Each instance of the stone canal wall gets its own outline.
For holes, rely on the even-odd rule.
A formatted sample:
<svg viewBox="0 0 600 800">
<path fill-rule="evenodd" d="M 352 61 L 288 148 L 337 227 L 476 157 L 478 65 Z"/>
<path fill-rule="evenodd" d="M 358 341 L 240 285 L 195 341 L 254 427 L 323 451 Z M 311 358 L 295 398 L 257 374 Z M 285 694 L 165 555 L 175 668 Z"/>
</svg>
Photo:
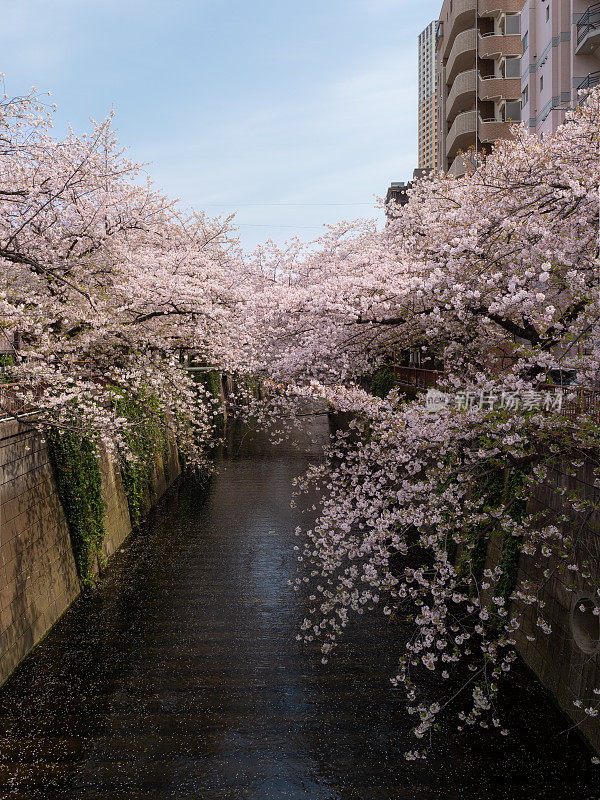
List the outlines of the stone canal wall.
<svg viewBox="0 0 600 800">
<path fill-rule="evenodd" d="M 74 559 L 68 526 L 59 497 L 44 437 L 28 427 L 12 420 L 0 421 L 0 684 L 4 681 L 54 624 L 79 594 L 81 590 Z M 131 520 L 118 466 L 110 462 L 105 453 L 101 455 L 100 463 L 105 514 L 106 535 L 103 545 L 104 556 L 110 557 L 131 532 Z M 167 465 L 163 463 L 163 456 L 158 455 L 154 467 L 148 503 L 157 499 L 181 472 L 175 444 L 170 446 Z"/>
<path fill-rule="evenodd" d="M 520 626 L 515 635 L 518 651 L 526 664 L 596 751 L 600 753 L 600 717 L 590 718 L 573 704 L 579 698 L 584 698 L 584 705 L 596 706 L 599 699 L 592 690 L 600 686 L 600 619 L 591 612 L 595 592 L 600 583 L 600 515 L 585 505 L 585 501 L 598 502 L 598 488 L 594 487 L 593 467 L 586 462 L 574 476 L 569 475 L 565 465 L 557 463 L 537 489 L 527 509 L 532 513 L 547 511 L 548 519 L 575 542 L 575 562 L 580 565 L 588 561 L 590 578 L 585 580 L 577 571 L 558 570 L 556 564 L 538 554 L 532 556 L 520 553 L 516 578 L 518 586 L 529 581 L 529 592 L 542 600 L 544 607 L 521 604 Z M 502 537 L 493 536 L 488 547 L 485 567 L 493 567 L 501 561 Z M 569 492 L 585 500 L 580 511 L 575 511 L 567 501 Z M 547 635 L 536 624 L 540 613 L 551 626 L 551 633 Z M 582 604 L 588 608 L 588 613 L 579 611 Z M 550 568 L 549 578 L 542 574 Z"/>
<path fill-rule="evenodd" d="M 596 589 L 600 584 L 600 515 L 584 504 L 580 511 L 574 511 L 566 499 L 571 491 L 594 504 L 598 501 L 598 488 L 594 486 L 593 467 L 585 462 L 574 477 L 559 462 L 539 487 L 532 502 L 532 511 L 548 510 L 555 524 L 574 540 L 577 563 L 589 562 L 590 579 L 585 579 L 578 572 L 552 570 L 550 578 L 544 578 L 543 570 L 552 566 L 547 559 L 521 554 L 517 581 L 529 580 L 533 586 L 539 587 L 539 595 L 545 603 L 542 613 L 553 629 L 550 635 L 545 635 L 536 626 L 538 611 L 533 605 L 523 609 L 523 623 L 517 638 L 519 652 L 527 665 L 554 697 L 562 709 L 579 728 L 596 751 L 600 752 L 600 717 L 588 717 L 572 703 L 578 698 L 584 698 L 584 705 L 596 706 L 599 698 L 592 691 L 600 686 L 600 619 L 591 612 L 592 603 L 600 602 L 598 596 L 593 600 Z M 589 609 L 587 613 L 579 611 L 582 604 Z M 536 632 L 534 642 L 526 638 Z M 569 518 L 567 522 L 561 521 L 563 515 Z"/>
</svg>

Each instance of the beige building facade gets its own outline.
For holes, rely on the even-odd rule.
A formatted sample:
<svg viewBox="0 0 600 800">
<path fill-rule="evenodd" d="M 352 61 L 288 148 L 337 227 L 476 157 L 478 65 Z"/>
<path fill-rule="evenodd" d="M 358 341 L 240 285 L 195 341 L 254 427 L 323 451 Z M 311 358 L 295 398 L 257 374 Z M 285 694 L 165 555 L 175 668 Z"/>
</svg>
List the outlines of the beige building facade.
<svg viewBox="0 0 600 800">
<path fill-rule="evenodd" d="M 438 160 L 438 127 L 436 93 L 436 22 L 432 21 L 419 35 L 418 44 L 418 168 L 435 170 L 439 167 Z"/>
<path fill-rule="evenodd" d="M 456 175 L 464 174 L 473 155 L 488 151 L 497 138 L 510 138 L 511 122 L 524 121 L 531 132 L 543 134 L 554 131 L 564 121 L 565 113 L 581 101 L 581 93 L 600 83 L 600 1 L 591 4 L 584 0 L 444 0 L 436 27 L 436 69 L 435 92 L 437 148 L 436 167 Z M 418 125 L 421 132 L 421 106 Z"/>
<path fill-rule="evenodd" d="M 520 27 L 520 15 L 524 0 L 444 0 L 436 33 L 439 144 L 438 149 L 438 161 L 441 169 L 456 175 L 464 174 L 467 168 L 463 154 L 487 152 L 496 139 L 510 137 L 510 123 L 521 119 L 521 63 L 522 45 Z"/>
</svg>

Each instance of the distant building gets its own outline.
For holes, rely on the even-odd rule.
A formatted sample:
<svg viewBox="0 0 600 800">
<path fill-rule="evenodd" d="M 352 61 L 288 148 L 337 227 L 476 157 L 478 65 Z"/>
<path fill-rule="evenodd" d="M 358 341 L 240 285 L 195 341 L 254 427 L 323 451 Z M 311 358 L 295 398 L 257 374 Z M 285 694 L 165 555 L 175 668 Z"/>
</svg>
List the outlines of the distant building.
<svg viewBox="0 0 600 800">
<path fill-rule="evenodd" d="M 437 53 L 437 94 L 439 138 L 438 159 L 440 168 L 456 175 L 464 174 L 467 168 L 459 153 L 472 149 L 481 152 L 489 151 L 494 140 L 510 137 L 510 123 L 521 120 L 521 51 L 520 14 L 525 0 L 444 0 L 437 25 L 436 39 Z"/>
<path fill-rule="evenodd" d="M 392 201 L 393 201 L 402 206 L 408 202 L 408 197 L 407 192 L 413 183 L 410 182 L 391 182 L 391 184 L 387 191 L 385 199 L 386 207 Z"/>
<path fill-rule="evenodd" d="M 521 16 L 522 55 L 521 66 L 522 116 L 531 132 L 542 133 L 553 132 L 564 120 L 566 111 L 577 104 L 579 89 L 588 89 L 600 82 L 600 3 L 596 2 L 590 5 L 582 0 L 526 0 Z"/>
<path fill-rule="evenodd" d="M 418 40 L 418 161 L 419 167 L 434 170 L 438 168 L 438 132 L 436 94 L 436 22 L 432 21 L 420 34 Z"/>
<path fill-rule="evenodd" d="M 433 170 L 429 168 L 416 168 L 413 172 L 413 177 L 411 181 L 407 182 L 391 182 L 390 186 L 387 191 L 385 199 L 386 207 L 386 217 L 391 218 L 394 216 L 393 207 L 389 205 L 390 201 L 394 201 L 397 205 L 402 206 L 406 205 L 409 200 L 408 192 L 413 186 L 415 181 L 425 176 Z"/>
</svg>

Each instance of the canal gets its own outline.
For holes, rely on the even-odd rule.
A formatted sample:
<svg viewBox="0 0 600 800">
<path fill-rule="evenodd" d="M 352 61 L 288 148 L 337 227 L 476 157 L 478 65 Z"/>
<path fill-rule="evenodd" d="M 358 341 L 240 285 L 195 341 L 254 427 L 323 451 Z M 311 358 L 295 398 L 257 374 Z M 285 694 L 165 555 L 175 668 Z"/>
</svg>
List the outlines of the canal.
<svg viewBox="0 0 600 800">
<path fill-rule="evenodd" d="M 290 591 L 287 581 L 295 576 L 294 529 L 305 520 L 301 508 L 290 508 L 291 482 L 319 452 L 319 445 L 301 436 L 297 447 L 270 445 L 254 433 L 236 437 L 220 456 L 218 472 L 206 486 L 181 481 L 169 491 L 145 525 L 113 559 L 98 590 L 78 600 L 0 692 L 0 797 L 33 800 L 336 800 L 513 800 L 520 798 L 598 800 L 600 780 L 582 743 L 571 734 L 538 685 L 520 668 L 502 703 L 514 736 L 504 739 L 485 731 L 442 734 L 428 762 L 406 763 L 402 753 L 414 746 L 400 696 L 390 688 L 401 631 L 381 616 L 363 617 L 325 666 L 295 638 L 304 613 L 301 598 Z M 327 434 L 325 418 L 313 424 L 312 433 L 323 441 Z"/>
</svg>

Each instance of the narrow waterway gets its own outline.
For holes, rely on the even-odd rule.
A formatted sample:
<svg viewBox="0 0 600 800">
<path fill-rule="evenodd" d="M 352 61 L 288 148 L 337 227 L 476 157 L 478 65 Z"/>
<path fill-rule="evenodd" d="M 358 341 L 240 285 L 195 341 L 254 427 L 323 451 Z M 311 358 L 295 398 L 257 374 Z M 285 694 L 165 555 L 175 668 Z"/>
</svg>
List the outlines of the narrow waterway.
<svg viewBox="0 0 600 800">
<path fill-rule="evenodd" d="M 599 800 L 600 779 L 580 741 L 563 733 L 566 726 L 537 684 L 522 671 L 503 701 L 514 735 L 506 740 L 483 731 L 444 735 L 428 762 L 406 763 L 402 754 L 413 745 L 400 697 L 390 688 L 399 631 L 379 616 L 364 617 L 325 667 L 295 639 L 304 611 L 301 598 L 289 590 L 288 580 L 295 576 L 294 530 L 302 521 L 301 509 L 290 509 L 291 481 L 320 450 L 303 438 L 300 448 L 270 445 L 249 433 L 224 451 L 217 473 L 206 487 L 181 482 L 168 493 L 143 529 L 115 556 L 98 591 L 79 600 L 0 692 L 0 797 L 42 800 L 289 800 L 491 800 L 542 799 Z M 322 438 L 328 435 L 324 418 L 312 431 Z"/>
</svg>

